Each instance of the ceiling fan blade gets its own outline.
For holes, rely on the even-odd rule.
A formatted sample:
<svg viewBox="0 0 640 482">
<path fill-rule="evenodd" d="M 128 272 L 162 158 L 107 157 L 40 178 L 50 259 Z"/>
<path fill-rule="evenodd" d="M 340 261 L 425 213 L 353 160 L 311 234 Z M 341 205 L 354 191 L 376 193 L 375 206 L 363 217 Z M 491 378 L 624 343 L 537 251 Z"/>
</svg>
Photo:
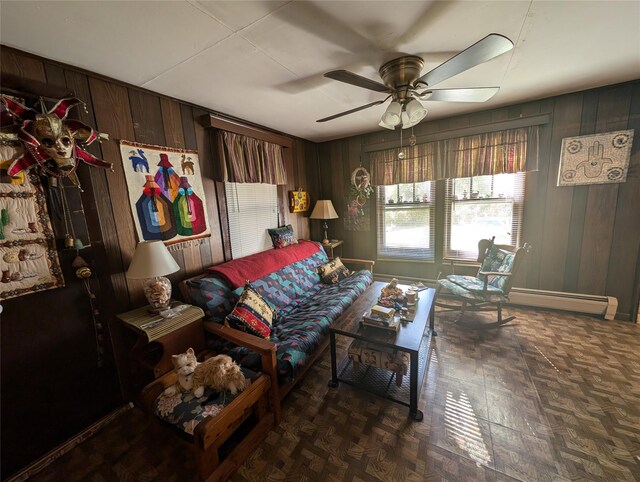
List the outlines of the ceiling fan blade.
<svg viewBox="0 0 640 482">
<path fill-rule="evenodd" d="M 418 94 L 421 99 L 425 100 L 451 102 L 485 102 L 492 98 L 499 90 L 499 87 L 485 87 L 483 88 L 463 88 L 427 90 Z"/>
<path fill-rule="evenodd" d="M 391 92 L 389 88 L 382 84 L 364 77 L 345 70 L 336 70 L 325 73 L 324 76 L 328 78 L 371 90 L 384 93 Z"/>
<path fill-rule="evenodd" d="M 356 108 L 346 111 L 324 118 L 318 120 L 315 122 L 324 122 L 353 113 L 378 105 L 382 104 L 388 100 L 390 96 L 389 95 L 386 99 L 378 101 L 373 102 Z"/>
<path fill-rule="evenodd" d="M 431 86 L 450 78 L 480 64 L 490 60 L 512 49 L 514 45 L 512 41 L 506 37 L 499 34 L 492 33 L 419 78 L 416 83 L 422 83 Z"/>
</svg>

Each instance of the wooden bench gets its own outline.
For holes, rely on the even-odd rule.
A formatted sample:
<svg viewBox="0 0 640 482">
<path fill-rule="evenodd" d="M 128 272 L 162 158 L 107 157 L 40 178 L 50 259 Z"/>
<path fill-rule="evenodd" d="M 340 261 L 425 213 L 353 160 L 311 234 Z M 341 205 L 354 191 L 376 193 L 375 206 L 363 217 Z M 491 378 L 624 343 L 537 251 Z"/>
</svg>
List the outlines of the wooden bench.
<svg viewBox="0 0 640 482">
<path fill-rule="evenodd" d="M 226 481 L 258 446 L 274 425 L 275 417 L 271 407 L 271 377 L 266 374 L 259 374 L 252 380 L 250 385 L 242 392 L 217 415 L 203 419 L 195 428 L 191 437 L 196 455 L 199 476 L 201 480 L 212 481 Z M 167 387 L 174 385 L 178 381 L 175 372 L 169 372 L 143 388 L 142 396 L 143 408 L 154 423 L 162 425 L 166 429 L 177 428 L 161 421 L 153 412 L 154 403 Z M 240 434 L 240 441 L 235 443 L 226 457 L 222 455 L 220 449 L 231 437 L 244 428 L 243 424 L 252 422 L 247 420 L 253 416 L 253 424 L 247 434 Z"/>
</svg>

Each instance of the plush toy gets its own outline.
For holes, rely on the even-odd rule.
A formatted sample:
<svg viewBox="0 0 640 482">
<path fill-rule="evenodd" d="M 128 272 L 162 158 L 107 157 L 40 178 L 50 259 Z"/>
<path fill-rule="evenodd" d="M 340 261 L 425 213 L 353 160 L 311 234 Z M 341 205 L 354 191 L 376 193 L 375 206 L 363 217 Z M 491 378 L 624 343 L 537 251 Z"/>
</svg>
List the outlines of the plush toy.
<svg viewBox="0 0 640 482">
<path fill-rule="evenodd" d="M 239 366 L 228 355 L 219 355 L 214 357 L 210 358 L 196 366 L 193 375 L 193 384 L 194 396 L 200 398 L 204 393 L 205 386 L 211 388 L 217 391 L 228 391 L 233 395 L 245 389 L 248 383 Z"/>
<path fill-rule="evenodd" d="M 181 354 L 172 356 L 172 362 L 174 366 L 174 370 L 178 376 L 178 383 L 171 386 L 165 389 L 164 394 L 170 397 L 174 395 L 178 392 L 186 392 L 192 390 L 193 386 L 193 377 L 194 371 L 198 363 L 194 352 L 192 348 L 189 348 L 186 352 Z"/>
</svg>

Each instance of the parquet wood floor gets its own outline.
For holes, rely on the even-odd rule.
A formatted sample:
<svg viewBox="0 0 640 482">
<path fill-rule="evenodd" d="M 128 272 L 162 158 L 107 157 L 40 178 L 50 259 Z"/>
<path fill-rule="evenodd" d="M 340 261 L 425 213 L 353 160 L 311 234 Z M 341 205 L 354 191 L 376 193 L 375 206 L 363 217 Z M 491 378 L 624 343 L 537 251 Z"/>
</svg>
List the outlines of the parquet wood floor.
<svg viewBox="0 0 640 482">
<path fill-rule="evenodd" d="M 435 320 L 438 332 L 419 406 L 425 413 L 423 422 L 414 422 L 407 418 L 408 409 L 342 384 L 337 390 L 326 387 L 330 372 L 329 353 L 325 353 L 283 403 L 283 420 L 231 479 L 238 482 L 271 480 L 276 481 L 552 481 L 575 480 L 602 481 L 640 481 L 640 326 L 559 312 L 511 309 L 519 318 L 500 329 L 474 329 L 454 323 L 455 314 L 439 314 Z M 168 434 L 147 428 L 144 418 L 135 408 L 32 478 L 37 482 L 83 480 L 195 481 L 195 461 L 185 444 Z M 338 337 L 343 354 L 348 340 Z"/>
</svg>

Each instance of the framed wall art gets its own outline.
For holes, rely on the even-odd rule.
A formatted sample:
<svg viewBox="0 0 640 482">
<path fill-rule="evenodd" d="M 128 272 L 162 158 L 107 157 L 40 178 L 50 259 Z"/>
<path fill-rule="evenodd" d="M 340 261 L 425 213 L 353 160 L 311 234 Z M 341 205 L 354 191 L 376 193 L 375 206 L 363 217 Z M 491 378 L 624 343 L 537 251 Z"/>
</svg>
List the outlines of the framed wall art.
<svg viewBox="0 0 640 482">
<path fill-rule="evenodd" d="M 297 191 L 288 191 L 289 205 L 289 209 L 290 213 L 294 213 L 305 212 L 309 210 L 309 197 L 308 193 L 302 190 L 303 189 L 299 187 Z"/>
<path fill-rule="evenodd" d="M 567 138 L 563 139 L 561 149 L 557 186 L 563 186 L 612 183 L 625 182 L 631 153 L 634 129 L 606 133 Z"/>
</svg>

